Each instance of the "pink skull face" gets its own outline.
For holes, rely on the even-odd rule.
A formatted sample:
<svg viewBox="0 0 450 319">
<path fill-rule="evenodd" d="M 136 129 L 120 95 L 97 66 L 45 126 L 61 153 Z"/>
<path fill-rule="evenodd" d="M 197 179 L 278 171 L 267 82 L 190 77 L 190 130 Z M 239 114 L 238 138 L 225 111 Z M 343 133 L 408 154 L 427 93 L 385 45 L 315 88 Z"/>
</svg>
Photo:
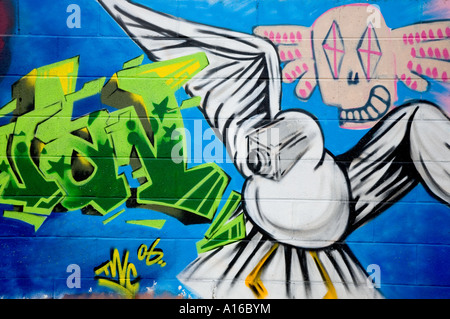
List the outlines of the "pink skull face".
<svg viewBox="0 0 450 319">
<path fill-rule="evenodd" d="M 345 128 L 367 128 L 372 126 L 384 115 L 388 112 L 396 98 L 396 88 L 395 61 L 390 32 L 380 12 L 375 7 L 364 4 L 354 4 L 335 8 L 325 13 L 317 19 L 312 27 L 312 42 L 318 82 L 322 97 L 325 104 L 339 108 L 340 125 Z"/>
</svg>

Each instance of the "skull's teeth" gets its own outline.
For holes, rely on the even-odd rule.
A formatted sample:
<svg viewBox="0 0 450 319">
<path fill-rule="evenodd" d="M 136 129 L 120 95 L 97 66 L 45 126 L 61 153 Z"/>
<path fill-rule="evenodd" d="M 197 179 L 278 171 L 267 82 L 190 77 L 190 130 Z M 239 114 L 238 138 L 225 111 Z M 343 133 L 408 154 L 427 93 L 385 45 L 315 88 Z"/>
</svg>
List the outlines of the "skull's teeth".
<svg viewBox="0 0 450 319">
<path fill-rule="evenodd" d="M 372 119 L 377 119 L 379 115 L 378 114 L 376 110 L 370 105 L 366 107 L 366 109 L 369 115 Z"/>
<path fill-rule="evenodd" d="M 376 95 L 372 95 L 369 104 L 372 105 L 379 115 L 380 114 L 384 114 L 388 106 L 386 105 L 387 103 L 382 99 Z"/>
<path fill-rule="evenodd" d="M 342 110 L 340 113 L 340 120 L 347 121 L 352 121 L 357 122 L 362 121 L 362 122 L 370 120 L 374 120 L 378 118 L 379 116 L 378 112 L 375 109 L 375 108 L 370 105 L 368 106 L 363 108 L 350 110 L 346 111 L 347 110 Z"/>
<path fill-rule="evenodd" d="M 361 117 L 363 120 L 367 120 L 369 119 L 369 115 L 367 114 L 365 110 L 361 110 L 360 115 L 361 113 Z"/>
<path fill-rule="evenodd" d="M 352 111 L 348 111 L 347 113 L 347 117 L 349 120 L 353 120 L 353 112 Z"/>
<path fill-rule="evenodd" d="M 371 91 L 367 103 L 363 106 L 358 108 L 350 109 L 341 109 L 339 117 L 342 122 L 351 122 L 360 123 L 377 120 L 381 118 L 387 111 L 390 105 L 390 96 L 389 92 L 385 87 L 381 86 L 374 86 Z"/>
</svg>

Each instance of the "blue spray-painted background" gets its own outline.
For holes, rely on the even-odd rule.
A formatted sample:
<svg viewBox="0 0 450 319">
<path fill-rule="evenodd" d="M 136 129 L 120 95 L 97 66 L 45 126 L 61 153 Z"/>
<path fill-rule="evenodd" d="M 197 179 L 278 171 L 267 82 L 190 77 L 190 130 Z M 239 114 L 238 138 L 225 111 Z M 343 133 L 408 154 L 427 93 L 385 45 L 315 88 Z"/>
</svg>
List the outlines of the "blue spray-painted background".
<svg viewBox="0 0 450 319">
<path fill-rule="evenodd" d="M 6 298 L 27 297 L 60 297 L 66 294 L 87 294 L 92 291 L 101 292 L 93 277 L 93 269 L 110 257 L 110 246 L 121 250 L 137 247 L 142 243 L 149 245 L 157 236 L 163 239 L 159 245 L 164 252 L 165 267 L 146 270 L 146 278 L 140 287 L 152 287 L 156 294 L 190 294 L 175 278 L 197 255 L 195 244 L 202 237 L 209 225 L 184 225 L 177 220 L 161 213 L 142 209 L 134 209 L 126 212 L 128 219 L 150 218 L 167 220 L 163 228 L 159 230 L 124 224 L 122 215 L 106 226 L 98 216 L 82 215 L 80 211 L 50 215 L 37 234 L 28 224 L 0 217 L 0 295 Z M 36 1 L 28 0 L 12 0 L 15 11 L 15 24 L 9 35 L 10 64 L 0 83 L 0 105 L 6 104 L 11 99 L 11 85 L 34 68 L 76 56 L 80 56 L 78 87 L 89 80 L 104 76 L 109 77 L 121 68 L 123 63 L 143 53 L 137 46 L 95 1 L 87 0 Z M 419 185 L 403 199 L 378 217 L 354 232 L 347 240 L 351 249 L 364 267 L 375 263 L 381 267 L 381 291 L 388 298 L 450 298 L 450 210 L 436 201 Z M 285 0 L 235 1 L 194 0 L 135 1 L 150 6 L 156 10 L 195 21 L 251 34 L 254 25 L 293 24 L 311 25 L 319 15 L 331 8 L 354 2 L 350 1 Z M 283 84 L 282 108 L 303 108 L 319 118 L 325 137 L 325 146 L 335 154 L 340 154 L 351 148 L 367 132 L 363 130 L 343 130 L 335 119 L 337 110 L 323 105 L 318 89 L 307 102 L 301 102 L 293 96 L 293 85 Z M 392 28 L 433 19 L 449 18 L 450 9 L 437 11 L 432 9 L 433 1 L 392 0 L 370 2 L 379 6 L 388 25 Z M 82 282 L 80 289 L 69 289 L 66 284 L 67 268 L 69 264 L 78 264 L 81 269 Z M 230 162 L 220 165 L 232 179 L 227 191 L 242 189 L 243 179 Z M 81 28 L 67 28 L 66 21 L 68 16 L 67 7 L 73 3 L 81 7 Z M 405 89 L 401 83 L 398 88 L 399 102 L 415 97 L 437 102 L 433 93 L 415 93 Z M 98 100 L 78 105 L 75 113 L 82 115 L 103 107 Z M 203 118 L 199 110 L 191 109 L 184 112 L 186 118 Z M 433 87 L 434 91 L 446 92 L 437 82 Z M 203 129 L 209 128 L 205 121 Z M 144 63 L 151 63 L 146 57 Z"/>
</svg>

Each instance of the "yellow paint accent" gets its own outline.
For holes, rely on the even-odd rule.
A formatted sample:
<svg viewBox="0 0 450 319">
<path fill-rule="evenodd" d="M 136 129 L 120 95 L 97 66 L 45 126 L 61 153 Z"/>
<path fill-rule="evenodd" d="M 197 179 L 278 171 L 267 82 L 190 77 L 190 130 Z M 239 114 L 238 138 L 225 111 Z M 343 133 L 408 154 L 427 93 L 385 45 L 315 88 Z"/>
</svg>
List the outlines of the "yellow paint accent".
<svg viewBox="0 0 450 319">
<path fill-rule="evenodd" d="M 310 251 L 309 253 L 313 258 L 315 262 L 318 267 L 322 277 L 328 290 L 328 291 L 323 298 L 324 299 L 338 299 L 337 293 L 335 288 L 325 268 L 322 263 L 318 257 L 317 253 L 314 251 Z"/>
<path fill-rule="evenodd" d="M 65 63 L 54 68 L 50 70 L 48 75 L 51 77 L 54 76 L 58 77 L 61 83 L 62 88 L 65 95 L 70 94 L 68 93 L 73 93 L 74 89 L 73 81 L 73 77 L 71 76 L 70 76 L 73 72 L 75 68 L 75 64 L 73 60 L 72 61 Z"/>
<path fill-rule="evenodd" d="M 258 299 L 263 299 L 267 297 L 268 293 L 267 289 L 265 288 L 261 279 L 260 278 L 262 271 L 263 267 L 268 259 L 278 247 L 280 245 L 276 242 L 271 248 L 258 263 L 257 265 L 251 272 L 247 277 L 245 281 L 247 287 L 249 287 L 255 294 Z"/>
<path fill-rule="evenodd" d="M 84 167 L 88 167 L 92 166 L 88 159 L 84 156 L 78 153 L 76 153 L 76 156 L 78 160 L 79 160 L 81 165 Z"/>
<path fill-rule="evenodd" d="M 37 69 L 34 69 L 27 74 L 27 75 L 22 78 L 25 83 L 25 86 L 28 87 L 34 87 L 36 82 L 36 79 L 38 75 L 38 73 Z"/>
<path fill-rule="evenodd" d="M 43 142 L 39 141 L 38 142 L 38 150 L 37 150 L 40 156 L 40 153 L 41 155 L 43 148 L 44 150 L 45 144 Z"/>
<path fill-rule="evenodd" d="M 154 72 L 161 78 L 167 78 L 166 83 L 170 88 L 174 89 L 180 84 L 186 80 L 190 75 L 195 73 L 201 66 L 199 62 L 192 59 L 184 61 L 151 69 L 144 72 L 142 74 L 150 73 Z"/>
<path fill-rule="evenodd" d="M 127 299 L 133 299 L 135 295 L 134 293 L 126 288 L 115 282 L 107 279 L 102 278 L 98 278 L 98 285 L 101 286 L 111 289 L 122 296 Z"/>
<path fill-rule="evenodd" d="M 114 249 L 112 259 L 101 267 L 95 270 L 95 275 L 100 276 L 103 272 L 105 276 L 109 276 L 112 278 L 97 278 L 99 286 L 104 286 L 112 289 L 128 298 L 134 297 L 139 289 L 139 282 L 132 283 L 131 276 L 137 279 L 138 275 L 136 268 L 134 264 L 128 262 L 129 253 L 127 250 L 124 254 L 122 261 L 119 253 L 117 249 Z"/>
</svg>

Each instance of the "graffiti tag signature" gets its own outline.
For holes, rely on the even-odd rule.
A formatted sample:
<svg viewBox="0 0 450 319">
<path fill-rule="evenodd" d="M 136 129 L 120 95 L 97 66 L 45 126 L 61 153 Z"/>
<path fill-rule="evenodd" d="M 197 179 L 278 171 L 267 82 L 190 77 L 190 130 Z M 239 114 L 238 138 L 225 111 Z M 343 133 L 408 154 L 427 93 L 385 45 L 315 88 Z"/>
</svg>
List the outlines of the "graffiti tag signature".
<svg viewBox="0 0 450 319">
<path fill-rule="evenodd" d="M 135 265 L 129 261 L 129 251 L 125 250 L 122 259 L 117 248 L 114 248 L 111 253 L 111 259 L 94 269 L 95 274 L 98 281 L 98 285 L 109 288 L 122 295 L 128 298 L 133 298 L 139 290 L 140 277 Z M 145 258 L 145 265 L 150 266 L 157 264 L 162 267 L 166 267 L 166 262 L 162 260 L 164 254 L 161 248 L 156 248 L 161 238 L 157 238 L 149 247 L 144 244 L 140 245 L 137 251 L 137 256 L 138 260 L 143 261 Z"/>
</svg>

